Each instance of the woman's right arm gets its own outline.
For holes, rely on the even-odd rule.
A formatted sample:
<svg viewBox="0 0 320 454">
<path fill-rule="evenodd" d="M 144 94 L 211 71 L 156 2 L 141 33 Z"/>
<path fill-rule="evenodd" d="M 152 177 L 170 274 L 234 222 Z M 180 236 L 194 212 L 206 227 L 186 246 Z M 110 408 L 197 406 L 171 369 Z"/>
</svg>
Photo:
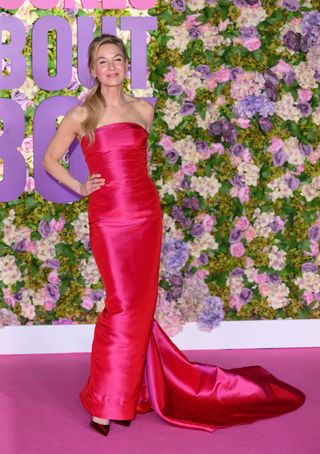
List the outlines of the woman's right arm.
<svg viewBox="0 0 320 454">
<path fill-rule="evenodd" d="M 59 162 L 79 133 L 80 129 L 80 124 L 84 119 L 84 112 L 82 107 L 78 106 L 69 111 L 64 117 L 58 128 L 45 153 L 42 163 L 47 172 L 49 173 L 60 182 L 72 190 L 81 195 L 85 196 L 98 189 L 104 184 L 105 180 L 97 177 L 101 175 L 99 174 L 91 175 L 91 179 L 83 183 L 72 177 L 68 170 L 63 167 Z"/>
</svg>

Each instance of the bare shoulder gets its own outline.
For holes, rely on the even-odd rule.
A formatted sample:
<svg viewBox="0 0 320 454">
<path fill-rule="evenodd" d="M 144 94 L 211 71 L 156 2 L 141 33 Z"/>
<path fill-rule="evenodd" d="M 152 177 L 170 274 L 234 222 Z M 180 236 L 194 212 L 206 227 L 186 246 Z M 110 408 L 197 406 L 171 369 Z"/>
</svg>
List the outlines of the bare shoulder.
<svg viewBox="0 0 320 454">
<path fill-rule="evenodd" d="M 71 109 L 70 109 L 66 115 L 70 122 L 72 122 L 76 124 L 80 124 L 81 123 L 86 119 L 87 115 L 87 109 L 83 106 L 77 106 Z"/>
<path fill-rule="evenodd" d="M 144 99 L 138 99 L 136 105 L 139 112 L 141 116 L 147 124 L 148 126 L 148 130 L 152 129 L 151 128 L 152 123 L 154 115 L 154 108 L 152 104 L 148 101 Z"/>
<path fill-rule="evenodd" d="M 60 125 L 60 129 L 64 130 L 67 129 L 71 130 L 76 136 L 81 136 L 83 132 L 82 130 L 82 126 L 81 125 L 86 118 L 87 116 L 87 111 L 85 107 L 81 106 L 76 106 L 68 111 L 64 117 L 63 120 Z"/>
</svg>

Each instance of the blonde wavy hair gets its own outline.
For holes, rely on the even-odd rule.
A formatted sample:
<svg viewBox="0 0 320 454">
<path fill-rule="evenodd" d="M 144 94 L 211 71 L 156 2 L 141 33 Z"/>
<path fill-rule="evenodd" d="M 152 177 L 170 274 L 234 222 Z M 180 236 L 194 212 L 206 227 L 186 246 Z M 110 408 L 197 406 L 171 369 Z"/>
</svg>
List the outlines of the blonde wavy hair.
<svg viewBox="0 0 320 454">
<path fill-rule="evenodd" d="M 94 85 L 89 91 L 81 105 L 86 108 L 88 114 L 85 121 L 81 123 L 83 129 L 85 133 L 85 135 L 89 137 L 89 144 L 92 145 L 95 139 L 95 130 L 103 114 L 106 105 L 105 100 L 101 92 L 101 84 L 97 77 L 94 80 Z M 124 42 L 119 38 L 111 34 L 103 34 L 100 36 L 95 38 L 90 44 L 88 50 L 88 68 L 90 72 L 93 68 L 94 60 L 96 53 L 100 46 L 111 43 L 117 45 L 120 49 L 124 56 L 126 61 L 129 61 L 127 51 Z"/>
</svg>

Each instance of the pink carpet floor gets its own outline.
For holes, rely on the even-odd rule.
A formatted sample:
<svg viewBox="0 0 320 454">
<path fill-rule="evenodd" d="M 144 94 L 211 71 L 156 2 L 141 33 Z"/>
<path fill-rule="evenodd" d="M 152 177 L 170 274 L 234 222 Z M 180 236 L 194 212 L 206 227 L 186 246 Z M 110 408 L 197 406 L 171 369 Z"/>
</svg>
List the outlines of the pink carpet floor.
<svg viewBox="0 0 320 454">
<path fill-rule="evenodd" d="M 117 454 L 211 454 L 320 454 L 320 348 L 293 348 L 288 349 L 217 350 L 195 351 L 183 351 L 190 360 L 204 362 L 228 368 L 259 364 L 281 379 L 301 389 L 306 395 L 306 403 L 294 412 L 250 424 L 221 429 L 211 433 L 200 430 L 185 429 L 170 425 L 163 420 L 153 411 L 143 415 L 139 414 L 129 427 L 112 424 L 108 438 L 101 435 L 89 426 L 90 417 L 82 407 L 78 395 L 87 378 L 89 363 L 89 353 L 62 354 L 0 355 L 0 454 L 63 454 L 67 453 L 88 454 L 112 453 Z"/>
</svg>

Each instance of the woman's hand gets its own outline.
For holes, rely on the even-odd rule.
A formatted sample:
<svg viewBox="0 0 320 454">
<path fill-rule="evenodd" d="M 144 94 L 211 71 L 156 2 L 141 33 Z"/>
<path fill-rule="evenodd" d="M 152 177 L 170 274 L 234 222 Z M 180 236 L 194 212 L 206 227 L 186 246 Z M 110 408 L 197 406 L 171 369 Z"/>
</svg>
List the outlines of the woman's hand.
<svg viewBox="0 0 320 454">
<path fill-rule="evenodd" d="M 80 195 L 87 196 L 91 194 L 93 192 L 97 190 L 102 186 L 103 186 L 105 182 L 105 178 L 98 178 L 101 177 L 101 174 L 91 174 L 93 175 L 89 175 L 87 181 L 81 184 L 80 187 Z"/>
</svg>

